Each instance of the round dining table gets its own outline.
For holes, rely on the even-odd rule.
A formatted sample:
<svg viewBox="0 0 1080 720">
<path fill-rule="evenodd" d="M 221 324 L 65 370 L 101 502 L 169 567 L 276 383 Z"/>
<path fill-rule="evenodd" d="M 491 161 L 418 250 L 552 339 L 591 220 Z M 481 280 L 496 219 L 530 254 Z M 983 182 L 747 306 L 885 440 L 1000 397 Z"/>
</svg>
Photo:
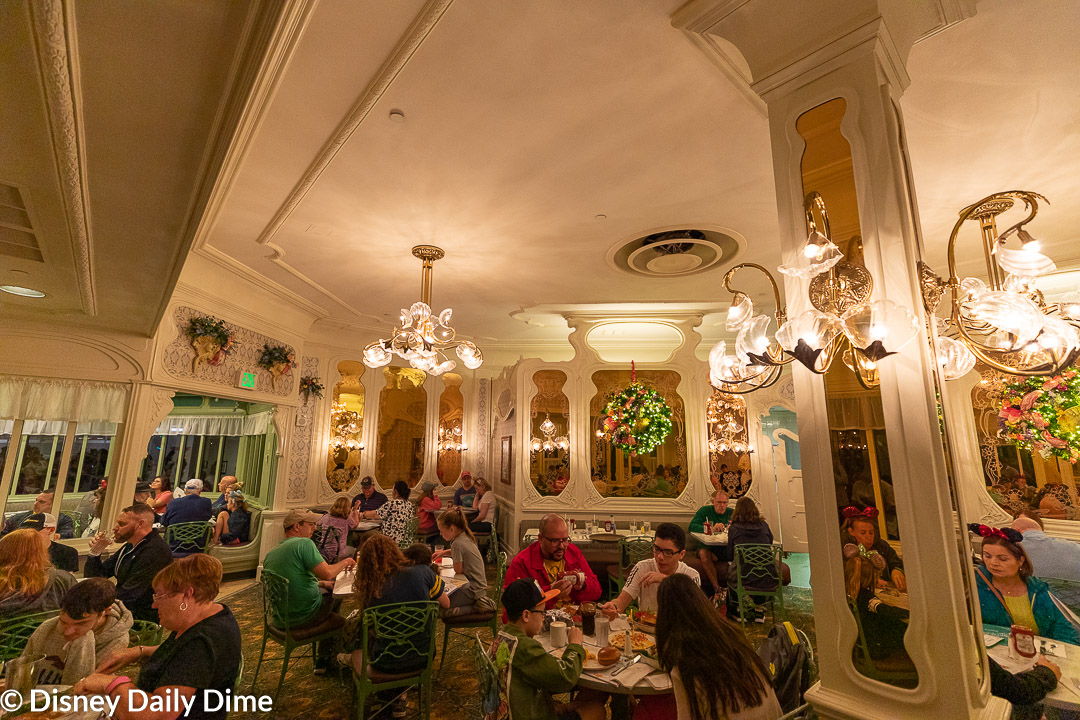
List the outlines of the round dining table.
<svg viewBox="0 0 1080 720">
<path fill-rule="evenodd" d="M 655 660 L 643 654 L 639 663 L 649 664 L 654 670 L 629 687 L 620 683 L 617 676 L 613 677 L 612 673 L 619 664 L 600 670 L 583 670 L 578 681 L 578 687 L 593 689 L 614 694 L 642 696 L 647 695 L 663 695 L 673 693 L 673 688 L 670 676 L 658 668 Z M 565 647 L 556 648 L 552 646 L 549 634 L 545 632 L 535 637 L 550 654 L 560 657 Z M 595 637 L 586 635 L 583 639 L 583 645 L 587 651 L 596 654 L 600 647 L 595 641 Z M 620 618 L 612 622 L 610 632 L 615 633 L 629 629 L 629 624 L 625 619 Z"/>
</svg>

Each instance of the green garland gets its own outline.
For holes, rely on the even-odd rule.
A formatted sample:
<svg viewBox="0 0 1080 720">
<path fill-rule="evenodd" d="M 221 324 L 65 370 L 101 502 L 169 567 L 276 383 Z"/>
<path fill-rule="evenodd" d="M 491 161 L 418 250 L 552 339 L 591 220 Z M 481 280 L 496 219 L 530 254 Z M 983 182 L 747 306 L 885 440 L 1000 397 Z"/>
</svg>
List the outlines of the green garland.
<svg viewBox="0 0 1080 720">
<path fill-rule="evenodd" d="M 601 420 L 602 436 L 620 449 L 632 455 L 650 454 L 656 447 L 662 444 L 672 429 L 671 410 L 664 398 L 657 391 L 632 381 L 625 389 L 609 396 Z"/>
<path fill-rule="evenodd" d="M 1080 457 L 1080 375 L 1074 368 L 1051 377 L 1032 377 L 1006 385 L 1002 393 L 1002 405 L 998 415 L 1002 435 L 1021 449 L 1037 452 L 1045 459 L 1058 457 L 1075 464 Z"/>
</svg>

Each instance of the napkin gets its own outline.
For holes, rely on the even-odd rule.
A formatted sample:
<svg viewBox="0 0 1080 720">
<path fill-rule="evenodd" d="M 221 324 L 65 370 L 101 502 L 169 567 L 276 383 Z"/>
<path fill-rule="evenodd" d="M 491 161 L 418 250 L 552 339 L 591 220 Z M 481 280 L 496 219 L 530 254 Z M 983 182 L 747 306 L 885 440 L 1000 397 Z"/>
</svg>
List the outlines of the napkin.
<svg viewBox="0 0 1080 720">
<path fill-rule="evenodd" d="M 1062 676 L 1059 683 L 1064 686 L 1080 698 L 1080 683 L 1076 680 Z"/>
<path fill-rule="evenodd" d="M 628 667 L 612 678 L 624 687 L 632 687 L 656 670 L 646 663 L 640 661 Z"/>
<path fill-rule="evenodd" d="M 655 673 L 647 677 L 646 680 L 650 686 L 659 691 L 670 690 L 673 686 L 672 681 L 669 675 L 665 673 Z"/>
</svg>

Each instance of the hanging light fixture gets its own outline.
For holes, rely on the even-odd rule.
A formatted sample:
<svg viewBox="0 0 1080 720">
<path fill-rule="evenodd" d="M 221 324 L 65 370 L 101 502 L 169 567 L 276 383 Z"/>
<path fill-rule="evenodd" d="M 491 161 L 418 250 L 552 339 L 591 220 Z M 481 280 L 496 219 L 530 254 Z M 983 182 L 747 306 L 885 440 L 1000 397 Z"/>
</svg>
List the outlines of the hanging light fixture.
<svg viewBox="0 0 1080 720">
<path fill-rule="evenodd" d="M 330 425 L 332 433 L 332 437 L 329 444 L 332 449 L 344 449 L 350 451 L 365 449 L 365 445 L 355 437 L 362 431 L 362 417 L 357 411 L 348 410 L 344 402 L 332 402 Z"/>
<path fill-rule="evenodd" d="M 550 414 L 545 412 L 545 420 L 538 426 L 543 438 L 532 437 L 530 443 L 532 453 L 541 452 L 549 453 L 558 450 L 565 451 L 569 449 L 570 445 L 569 439 L 565 435 L 556 437 L 557 429 L 555 425 L 550 419 Z"/>
<path fill-rule="evenodd" d="M 740 412 L 745 416 L 745 403 L 739 398 L 715 393 L 707 402 L 706 411 L 707 424 L 709 428 L 709 452 L 714 454 L 719 453 L 732 452 L 739 455 L 754 453 L 754 448 L 749 442 L 745 426 L 736 420 L 736 414 Z"/>
<path fill-rule="evenodd" d="M 445 356 L 444 351 L 454 348 L 457 355 L 468 369 L 478 369 L 483 361 L 482 353 L 472 342 L 466 341 L 455 342 L 456 333 L 450 324 L 453 309 L 447 308 L 437 315 L 433 314 L 430 304 L 434 261 L 442 258 L 445 254 L 441 248 L 428 245 L 419 245 L 412 248 L 412 254 L 422 261 L 421 299 L 409 308 L 401 310 L 399 324 L 389 339 L 382 339 L 367 346 L 363 354 L 363 361 L 368 367 L 375 368 L 387 365 L 394 355 L 408 361 L 412 367 L 437 376 L 454 369 L 457 364 Z"/>
<path fill-rule="evenodd" d="M 809 297 L 812 308 L 789 320 L 774 277 L 767 269 L 755 263 L 742 263 L 730 269 L 723 279 L 723 286 L 733 297 L 727 316 L 726 329 L 737 333 L 733 354 L 727 354 L 727 343 L 722 341 L 713 346 L 709 356 L 711 385 L 724 392 L 742 394 L 772 385 L 779 379 L 783 366 L 796 360 L 816 374 L 824 374 L 838 355 L 865 388 L 878 385 L 877 363 L 896 352 L 916 336 L 920 325 L 915 316 L 905 308 L 888 300 L 868 302 L 873 286 L 871 275 L 863 266 L 843 261 L 843 254 L 831 239 L 828 216 L 824 201 L 816 191 L 806 195 L 804 207 L 808 237 L 795 262 L 777 267 L 781 273 L 809 282 Z M 754 268 L 764 274 L 772 287 L 776 309 L 772 322 L 767 315 L 754 315 L 753 301 L 744 293 L 731 287 L 731 279 L 741 268 Z M 777 328 L 770 340 L 769 329 L 774 320 Z"/>
<path fill-rule="evenodd" d="M 461 452 L 469 448 L 462 440 L 462 431 L 460 423 L 455 422 L 454 426 L 447 426 L 440 424 L 438 431 L 438 439 L 437 448 L 438 452 Z"/>
<path fill-rule="evenodd" d="M 946 289 L 950 292 L 950 317 L 938 321 L 938 355 L 947 380 L 967 374 L 978 360 L 997 371 L 1016 376 L 1054 375 L 1075 362 L 1080 354 L 1080 291 L 1069 292 L 1057 304 L 1048 304 L 1034 284 L 1036 279 L 1057 269 L 1055 263 L 1040 251 L 1040 244 L 1024 227 L 1037 216 L 1039 200 L 1047 202 L 1045 197 L 1031 191 L 1007 191 L 991 195 L 962 210 L 949 238 L 948 249 L 949 280 L 943 280 L 924 262 L 919 262 L 920 284 L 925 309 L 933 316 Z M 978 221 L 981 230 L 988 282 L 972 277 L 959 279 L 956 272 L 955 246 L 961 227 L 968 220 Z M 1023 201 L 1028 216 L 998 235 L 996 217 L 1012 208 L 1018 200 Z M 1021 243 L 1019 249 L 1009 248 L 1007 242 L 1014 237 Z"/>
</svg>

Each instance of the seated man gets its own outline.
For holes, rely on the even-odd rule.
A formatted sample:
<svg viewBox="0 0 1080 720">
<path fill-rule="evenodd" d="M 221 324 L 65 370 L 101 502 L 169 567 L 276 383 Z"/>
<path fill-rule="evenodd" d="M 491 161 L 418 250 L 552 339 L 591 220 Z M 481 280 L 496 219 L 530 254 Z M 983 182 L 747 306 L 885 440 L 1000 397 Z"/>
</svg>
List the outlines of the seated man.
<svg viewBox="0 0 1080 720">
<path fill-rule="evenodd" d="M 462 486 L 456 490 L 453 497 L 452 505 L 467 508 L 472 508 L 477 490 L 473 483 L 471 473 L 466 471 L 461 474 L 460 481 Z"/>
<path fill-rule="evenodd" d="M 1042 579 L 1049 578 L 1080 582 L 1080 543 L 1060 538 L 1050 538 L 1043 530 L 1041 519 L 1022 513 L 1013 522 L 1012 527 L 1023 534 L 1023 548 L 1034 568 L 1034 575 Z"/>
<path fill-rule="evenodd" d="M 103 533 L 99 533 L 90 541 L 89 554 L 84 565 L 84 577 L 114 577 L 116 581 L 116 596 L 132 613 L 135 619 L 159 623 L 158 612 L 154 607 L 152 581 L 158 572 L 174 560 L 169 546 L 153 528 L 155 514 L 148 505 L 140 504 L 125 508 L 115 522 L 113 530 L 113 539 L 125 545 L 103 562 L 100 554 L 109 544 L 109 538 Z"/>
<path fill-rule="evenodd" d="M 205 522 L 210 520 L 212 503 L 209 498 L 202 497 L 203 483 L 198 479 L 189 479 L 185 485 L 185 496 L 174 500 L 169 503 L 160 523 L 167 528 L 169 525 L 192 522 Z M 172 550 L 180 555 L 190 553 L 190 549 L 186 551 L 179 551 L 181 544 L 174 539 L 171 544 Z"/>
<path fill-rule="evenodd" d="M 375 488 L 374 479 L 370 476 L 365 476 L 361 481 L 361 493 L 353 498 L 353 507 L 361 512 L 376 510 L 388 501 L 387 496 Z"/>
<path fill-rule="evenodd" d="M 88 578 L 74 586 L 63 598 L 59 616 L 45 621 L 34 631 L 22 653 L 24 657 L 45 656 L 45 661 L 38 679 L 38 683 L 72 685 L 94 672 L 96 667 L 114 652 L 127 648 L 129 643 L 129 631 L 133 624 L 132 614 L 122 603 L 116 600 L 116 587 L 105 578 Z"/>
<path fill-rule="evenodd" d="M 632 568 L 618 597 L 602 606 L 604 612 L 613 616 L 624 611 L 633 599 L 637 599 L 639 610 L 655 613 L 657 609 L 657 587 L 663 579 L 677 573 L 685 574 L 691 577 L 696 584 L 700 585 L 700 578 L 698 572 L 681 561 L 685 554 L 686 535 L 682 528 L 672 523 L 662 523 L 657 526 L 653 543 L 653 558 L 640 561 Z"/>
<path fill-rule="evenodd" d="M 337 627 L 344 626 L 344 620 L 333 612 L 333 586 L 339 572 L 356 564 L 354 558 L 347 558 L 333 565 L 327 564 L 310 538 L 321 515 L 304 509 L 292 509 L 284 517 L 285 540 L 267 554 L 263 562 L 263 568 L 289 580 L 288 607 L 274 608 L 275 622 L 283 627 L 287 622 L 291 631 L 321 624 L 334 616 Z M 316 648 L 315 675 L 325 674 L 333 646 L 328 642 L 318 642 Z"/>
<path fill-rule="evenodd" d="M 559 595 L 558 590 L 543 591 L 536 581 L 522 578 L 509 584 L 501 597 L 509 619 L 488 652 L 496 666 L 501 683 L 509 677 L 509 688 L 505 688 L 511 715 L 541 720 L 601 720 L 606 717 L 604 708 L 600 703 L 578 701 L 567 704 L 556 703 L 551 695 L 570 692 L 577 684 L 586 655 L 581 628 L 573 626 L 568 629 L 568 644 L 558 659 L 533 638 L 542 630 L 545 607 Z M 509 672 L 503 672 L 499 664 L 512 663 Z"/>
<path fill-rule="evenodd" d="M 549 607 L 571 602 L 578 603 L 597 600 L 601 594 L 600 584 L 580 549 L 570 542 L 566 523 L 558 514 L 548 514 L 541 518 L 539 526 L 539 538 L 516 555 L 508 567 L 503 586 L 507 587 L 515 580 L 526 578 L 536 580 L 545 593 L 550 589 L 559 590 L 558 594 L 548 600 Z"/>
<path fill-rule="evenodd" d="M 22 524 L 30 515 L 51 512 L 54 499 L 54 490 L 46 490 L 37 495 L 31 510 L 15 513 L 6 519 L 0 531 L 0 537 L 16 529 L 20 528 Z M 74 537 L 74 523 L 71 517 L 64 513 L 60 513 L 58 520 L 58 531 L 61 539 L 69 539 Z"/>
<path fill-rule="evenodd" d="M 150 499 L 152 495 L 150 483 L 138 482 L 135 488 L 132 503 L 139 503 L 150 504 Z"/>
<path fill-rule="evenodd" d="M 220 478 L 218 489 L 220 493 L 220 497 L 213 501 L 211 508 L 211 516 L 216 518 L 223 511 L 227 509 L 229 495 L 231 490 L 235 489 L 240 490 L 233 487 L 238 484 L 238 480 L 235 476 L 227 475 Z"/>
<path fill-rule="evenodd" d="M 703 533 L 706 519 L 712 524 L 714 533 L 722 532 L 730 523 L 733 511 L 729 506 L 729 496 L 724 489 L 720 488 L 713 493 L 710 504 L 699 508 L 689 525 L 689 531 Z M 731 559 L 727 553 L 727 548 L 721 544 L 716 546 L 702 546 L 697 549 L 697 557 L 701 561 L 706 577 L 715 592 L 725 586 L 727 566 Z"/>
<path fill-rule="evenodd" d="M 50 513 L 37 513 L 30 516 L 22 523 L 21 527 L 35 530 L 39 532 L 48 548 L 50 561 L 54 567 L 73 573 L 79 572 L 79 554 L 76 548 L 55 542 L 53 538 L 56 533 L 57 525 L 56 517 Z"/>
<path fill-rule="evenodd" d="M 902 561 L 891 545 L 883 539 L 877 537 L 876 519 L 879 513 L 875 507 L 868 507 L 861 511 L 854 507 L 849 507 L 842 510 L 845 520 L 841 527 L 841 544 L 850 543 L 863 546 L 867 550 L 874 549 L 886 560 L 886 567 L 882 570 L 881 585 L 890 582 L 901 592 L 906 592 L 906 579 L 904 574 Z"/>
</svg>

